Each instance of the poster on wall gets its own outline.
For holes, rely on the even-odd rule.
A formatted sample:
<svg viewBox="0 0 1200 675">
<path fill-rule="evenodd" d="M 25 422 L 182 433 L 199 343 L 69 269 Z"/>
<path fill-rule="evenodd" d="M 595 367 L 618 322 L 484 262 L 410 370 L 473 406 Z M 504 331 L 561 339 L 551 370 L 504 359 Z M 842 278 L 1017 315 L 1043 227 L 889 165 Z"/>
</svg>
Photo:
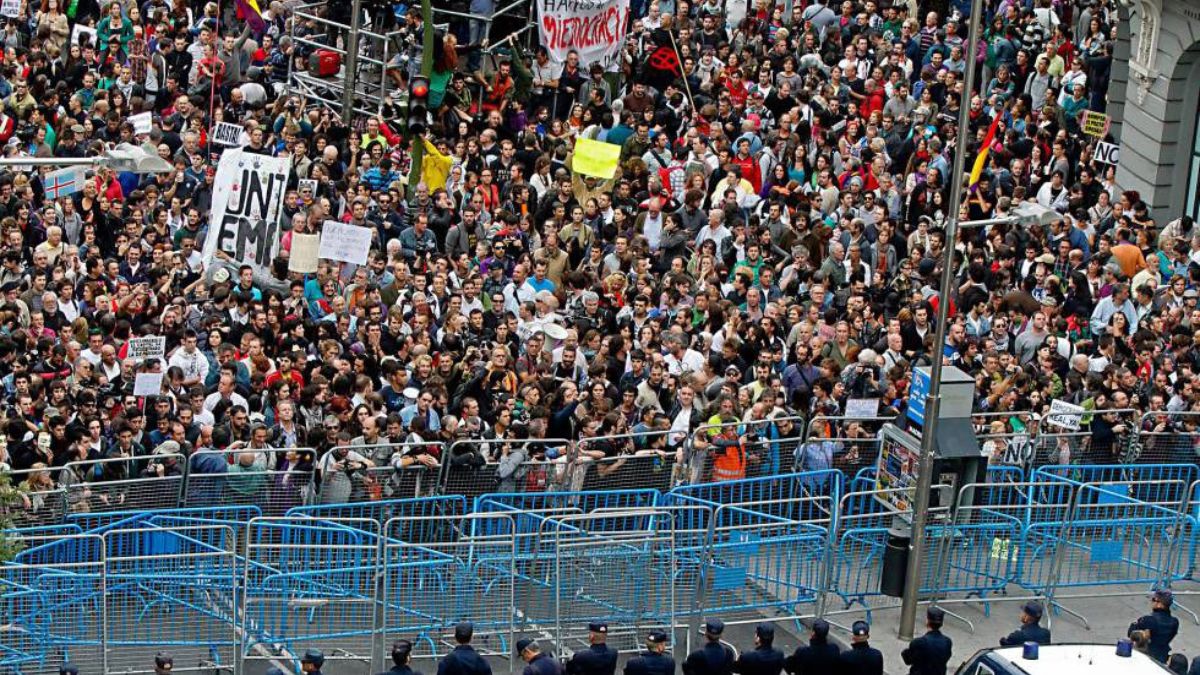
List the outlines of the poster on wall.
<svg viewBox="0 0 1200 675">
<path fill-rule="evenodd" d="M 250 265 L 265 273 L 278 251 L 281 236 L 280 219 L 291 165 L 289 157 L 279 158 L 247 153 L 240 149 L 229 149 L 222 154 L 215 176 L 210 227 L 204 243 L 203 256 L 208 259 L 214 258 L 218 250 L 230 256 L 234 263 Z"/>
</svg>

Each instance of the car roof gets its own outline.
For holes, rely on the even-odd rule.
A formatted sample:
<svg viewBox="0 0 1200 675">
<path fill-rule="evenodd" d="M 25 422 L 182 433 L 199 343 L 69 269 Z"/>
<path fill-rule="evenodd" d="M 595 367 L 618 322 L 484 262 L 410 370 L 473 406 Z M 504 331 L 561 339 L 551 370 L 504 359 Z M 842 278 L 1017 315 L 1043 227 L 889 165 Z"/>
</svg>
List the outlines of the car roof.
<svg viewBox="0 0 1200 675">
<path fill-rule="evenodd" d="M 1166 668 L 1143 653 L 1134 651 L 1130 657 L 1117 656 L 1114 644 L 1065 644 L 1041 646 L 1037 660 L 1023 659 L 1023 647 L 1000 648 L 990 651 L 990 657 L 1000 666 L 1008 665 L 1010 672 L 1031 675 L 1164 675 Z"/>
</svg>

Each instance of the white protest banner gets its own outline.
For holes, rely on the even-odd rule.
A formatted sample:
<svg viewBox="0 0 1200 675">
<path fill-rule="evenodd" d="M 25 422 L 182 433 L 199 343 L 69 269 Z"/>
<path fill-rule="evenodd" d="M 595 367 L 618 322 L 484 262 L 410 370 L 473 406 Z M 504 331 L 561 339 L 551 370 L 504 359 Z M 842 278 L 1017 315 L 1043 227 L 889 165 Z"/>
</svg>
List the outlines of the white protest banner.
<svg viewBox="0 0 1200 675">
<path fill-rule="evenodd" d="M 361 265 L 366 265 L 372 239 L 373 230 L 369 228 L 327 220 L 324 224 L 320 238 L 319 257 Z"/>
<path fill-rule="evenodd" d="M 73 28 L 70 40 L 70 44 L 79 44 L 81 35 L 89 35 L 88 44 L 96 47 L 97 33 L 97 29 L 92 27 L 87 26 L 80 23 L 76 23 Z"/>
<path fill-rule="evenodd" d="M 161 392 L 164 373 L 160 372 L 156 373 L 140 373 L 135 376 L 134 391 L 134 396 L 158 396 Z"/>
<path fill-rule="evenodd" d="M 132 338 L 128 341 L 126 359 L 131 359 L 137 361 L 152 358 L 162 358 L 165 354 L 165 336 L 149 336 L 151 337 Z"/>
<path fill-rule="evenodd" d="M 13 18 L 19 18 L 21 11 L 21 0 L 3 0 L 0 4 L 0 15 Z"/>
<path fill-rule="evenodd" d="M 1065 402 L 1055 398 L 1051 404 L 1050 411 L 1045 418 L 1046 424 L 1063 428 L 1074 431 L 1079 430 L 1082 416 L 1086 411 L 1083 407 Z"/>
<path fill-rule="evenodd" d="M 878 414 L 880 399 L 848 399 L 846 403 L 845 413 L 846 419 L 866 419 L 875 418 Z"/>
<path fill-rule="evenodd" d="M 152 128 L 152 114 L 149 112 L 143 112 L 129 117 L 128 120 L 133 127 L 134 135 L 145 135 L 150 133 Z"/>
<path fill-rule="evenodd" d="M 230 147 L 238 147 L 242 146 L 241 138 L 243 131 L 243 127 L 239 125 L 223 122 L 218 122 L 212 129 L 211 137 L 213 142 L 219 145 Z"/>
<path fill-rule="evenodd" d="M 568 52 L 574 50 L 578 53 L 581 67 L 586 69 L 593 63 L 599 62 L 607 68 L 619 54 L 624 44 L 629 17 L 629 0 L 536 0 L 540 15 L 538 26 L 542 45 L 546 46 L 551 60 L 557 63 L 565 62 Z"/>
<path fill-rule="evenodd" d="M 1097 142 L 1093 158 L 1095 161 L 1108 164 L 1115 166 L 1119 164 L 1119 147 L 1117 144 L 1102 142 Z"/>
<path fill-rule="evenodd" d="M 320 236 L 315 234 L 299 234 L 293 233 L 291 243 L 289 262 L 289 271 L 305 274 L 317 272 L 319 255 L 318 251 Z"/>
<path fill-rule="evenodd" d="M 235 263 L 243 263 L 265 272 L 278 251 L 281 233 L 279 226 L 289 173 L 291 169 L 290 158 L 279 158 L 247 153 L 240 149 L 231 149 L 222 154 L 215 176 L 209 230 L 204 243 L 203 257 L 210 260 L 214 259 L 218 250 L 228 254 Z"/>
</svg>

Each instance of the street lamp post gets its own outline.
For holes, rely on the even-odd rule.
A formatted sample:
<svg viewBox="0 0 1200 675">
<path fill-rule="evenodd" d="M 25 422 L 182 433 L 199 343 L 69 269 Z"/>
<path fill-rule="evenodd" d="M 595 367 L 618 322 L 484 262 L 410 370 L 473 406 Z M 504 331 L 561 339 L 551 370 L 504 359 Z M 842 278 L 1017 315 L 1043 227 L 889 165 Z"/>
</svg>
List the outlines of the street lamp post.
<svg viewBox="0 0 1200 675">
<path fill-rule="evenodd" d="M 971 0 L 965 68 L 951 181 L 950 201 L 943 252 L 932 363 L 930 370 L 930 390 L 926 401 L 917 482 L 915 490 L 911 533 L 898 634 L 901 640 L 913 639 L 925 543 L 925 533 L 934 462 L 935 438 L 940 405 L 940 390 L 949 306 L 951 301 L 953 274 L 953 257 L 959 222 L 971 106 L 976 70 L 974 59 L 978 46 L 980 17 L 984 4 L 978 0 Z"/>
<path fill-rule="evenodd" d="M 77 158 L 37 157 L 12 157 L 0 158 L 0 167 L 11 167 L 48 166 L 56 168 L 63 168 L 75 166 L 106 167 L 118 172 L 129 172 L 139 174 L 167 173 L 173 169 L 172 164 L 138 146 L 127 144 L 120 144 L 114 148 L 96 156 Z"/>
</svg>

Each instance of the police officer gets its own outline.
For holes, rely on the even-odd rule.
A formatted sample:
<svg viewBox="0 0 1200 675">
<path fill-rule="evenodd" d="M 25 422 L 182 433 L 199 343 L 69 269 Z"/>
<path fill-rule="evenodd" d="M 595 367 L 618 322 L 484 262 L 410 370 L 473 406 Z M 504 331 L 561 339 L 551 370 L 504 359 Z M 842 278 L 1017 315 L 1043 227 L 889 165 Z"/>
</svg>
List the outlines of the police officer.
<svg viewBox="0 0 1200 675">
<path fill-rule="evenodd" d="M 627 662 L 623 670 L 623 675 L 675 675 L 675 662 L 673 658 L 665 654 L 668 637 L 663 630 L 652 630 L 646 638 L 646 651 L 631 659 Z"/>
<path fill-rule="evenodd" d="M 74 664 L 69 662 L 66 662 L 60 665 L 59 671 L 59 675 L 79 675 L 78 667 Z"/>
<path fill-rule="evenodd" d="M 840 654 L 838 672 L 842 675 L 883 675 L 883 665 L 884 661 L 882 653 L 869 645 L 870 629 L 868 622 L 860 620 L 853 623 L 851 629 L 851 648 Z"/>
<path fill-rule="evenodd" d="M 1128 632 L 1129 636 L 1136 630 L 1148 631 L 1149 635 L 1148 654 L 1161 663 L 1166 663 L 1170 652 L 1170 644 L 1178 632 L 1179 623 L 1177 618 L 1171 616 L 1171 607 L 1173 603 L 1173 593 L 1167 589 L 1159 589 L 1152 594 L 1152 610 L 1150 614 L 1142 616 L 1129 626 Z"/>
<path fill-rule="evenodd" d="M 945 615 L 944 611 L 937 607 L 930 607 L 927 611 L 927 632 L 922 636 L 913 639 L 901 654 L 904 663 L 910 666 L 909 675 L 945 675 L 947 666 L 952 654 L 952 640 L 941 633 Z"/>
<path fill-rule="evenodd" d="M 784 669 L 791 675 L 820 675 L 833 671 L 839 659 L 839 650 L 837 646 L 828 642 L 829 625 L 824 619 L 817 619 L 812 622 L 808 645 L 797 648 L 795 652 L 785 660 Z"/>
<path fill-rule="evenodd" d="M 566 664 L 566 674 L 571 675 L 614 675 L 617 664 L 618 652 L 606 644 L 608 625 L 604 622 L 593 622 L 588 624 L 588 632 L 589 648 L 575 653 Z"/>
<path fill-rule="evenodd" d="M 410 667 L 412 647 L 412 643 L 407 640 L 398 640 L 392 644 L 391 655 L 394 664 L 391 669 L 379 675 L 423 675 L 418 671 L 413 671 Z"/>
<path fill-rule="evenodd" d="M 156 675 L 169 675 L 173 669 L 173 657 L 169 652 L 161 651 L 155 654 L 155 664 L 154 671 Z"/>
<path fill-rule="evenodd" d="M 529 638 L 523 638 L 516 643 L 516 648 L 519 655 L 527 664 L 522 675 L 563 675 L 563 666 L 559 661 L 542 652 L 536 640 Z"/>
<path fill-rule="evenodd" d="M 311 648 L 306 650 L 301 659 L 301 672 L 311 675 L 321 675 L 321 669 L 325 661 L 323 653 L 319 649 Z"/>
<path fill-rule="evenodd" d="M 723 621 L 719 619 L 709 619 L 702 630 L 706 641 L 702 647 L 689 654 L 682 666 L 683 675 L 731 675 L 735 657 L 734 650 L 720 641 L 725 627 Z"/>
<path fill-rule="evenodd" d="M 438 675 L 492 675 L 492 670 L 486 660 L 476 652 L 470 644 L 473 637 L 473 624 L 468 621 L 463 621 L 456 624 L 454 635 L 457 646 L 439 662 Z"/>
<path fill-rule="evenodd" d="M 1000 639 L 1000 645 L 1005 647 L 1012 646 L 1021 646 L 1027 642 L 1035 642 L 1041 645 L 1049 645 L 1051 641 L 1051 634 L 1049 630 L 1041 626 L 1039 622 L 1043 614 L 1043 609 L 1040 603 L 1031 600 L 1023 606 L 1020 620 L 1022 625 L 1019 629 Z"/>
<path fill-rule="evenodd" d="M 785 659 L 784 654 L 772 646 L 775 635 L 774 626 L 768 623 L 761 623 L 756 626 L 755 635 L 754 650 L 742 653 L 735 662 L 733 666 L 733 672 L 745 675 L 780 675 Z"/>
</svg>

